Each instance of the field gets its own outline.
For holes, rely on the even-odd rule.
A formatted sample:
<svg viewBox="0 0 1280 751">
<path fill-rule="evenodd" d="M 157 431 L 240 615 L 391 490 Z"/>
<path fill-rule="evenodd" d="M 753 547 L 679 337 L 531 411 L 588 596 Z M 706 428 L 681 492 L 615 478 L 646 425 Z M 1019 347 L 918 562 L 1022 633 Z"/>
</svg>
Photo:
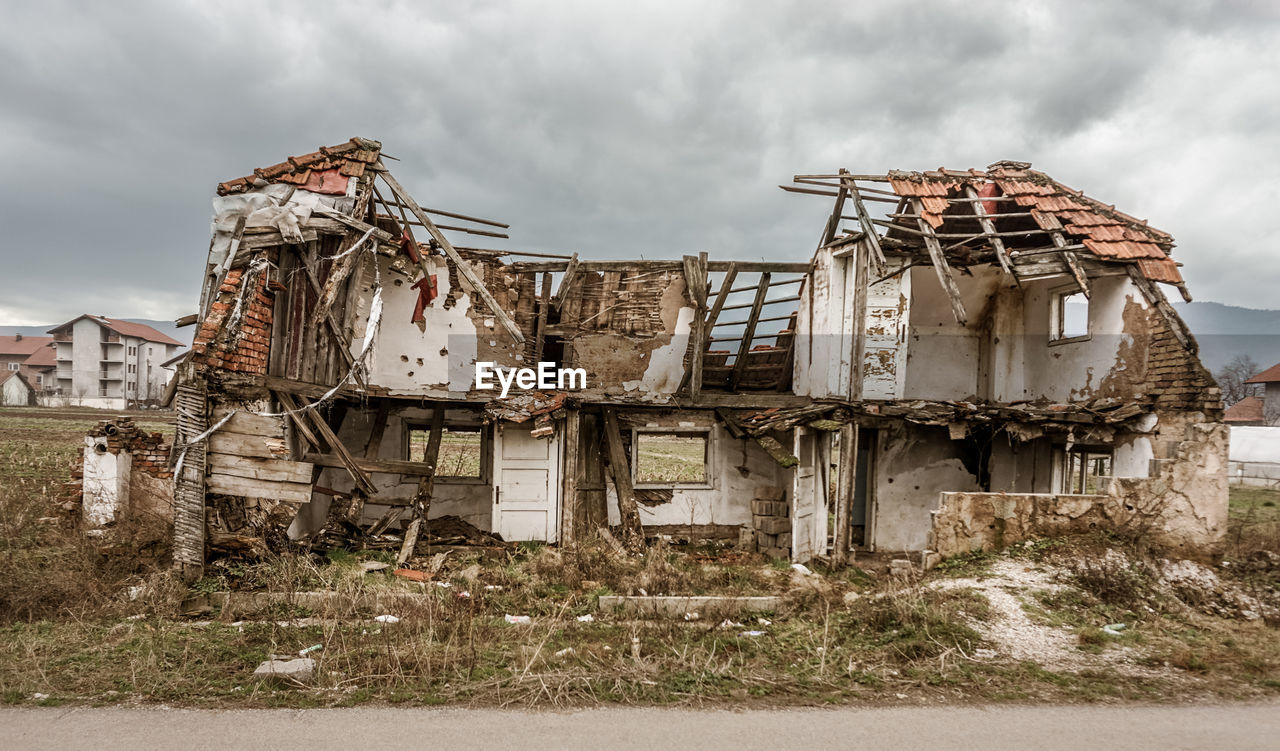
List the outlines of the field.
<svg viewBox="0 0 1280 751">
<path fill-rule="evenodd" d="M 432 582 L 409 582 L 384 571 L 365 573 L 362 562 L 389 560 L 389 553 L 334 551 L 323 557 L 298 552 L 260 561 L 223 561 L 190 587 L 123 547 L 86 541 L 67 519 L 65 483 L 86 429 L 110 412 L 0 410 L 0 699 L 14 704 L 163 703 L 188 706 L 332 706 L 368 703 L 562 707 L 614 703 L 750 706 L 873 703 L 1272 700 L 1280 697 L 1279 572 L 1260 551 L 1274 551 L 1280 491 L 1233 490 L 1228 567 L 1163 563 L 1137 542 L 1100 537 L 1040 541 L 1005 553 L 950 560 L 932 573 L 895 577 L 857 569 L 805 572 L 726 548 L 651 547 L 643 557 L 621 558 L 599 541 L 569 551 L 531 544 L 495 554 L 458 550 L 444 557 Z M 598 610 L 597 596 L 609 594 L 776 594 L 782 601 L 775 611 L 754 616 L 689 613 L 673 619 L 640 619 Z M 272 655 L 293 655 L 315 644 L 316 676 L 303 684 L 264 684 L 250 678 L 255 666 Z M 660 442 L 638 446 L 645 467 L 701 465 L 696 442 Z M 273 592 L 278 601 L 264 610 L 210 608 L 207 593 L 227 590 Z M 296 592 L 333 592 L 326 604 L 302 607 Z M 133 414 L 148 430 L 168 430 L 164 414 Z M 373 596 L 412 595 L 381 607 L 368 604 Z M 506 615 L 529 616 L 529 624 L 509 624 Z M 379 615 L 395 615 L 398 623 L 374 621 Z M 452 443 L 463 456 L 468 438 Z"/>
</svg>

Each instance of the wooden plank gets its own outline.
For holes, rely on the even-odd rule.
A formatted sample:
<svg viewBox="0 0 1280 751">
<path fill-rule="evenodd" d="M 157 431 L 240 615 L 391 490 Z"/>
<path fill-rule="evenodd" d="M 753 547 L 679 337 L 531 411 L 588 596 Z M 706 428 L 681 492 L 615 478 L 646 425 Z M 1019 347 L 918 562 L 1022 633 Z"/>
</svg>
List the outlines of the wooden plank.
<svg viewBox="0 0 1280 751">
<path fill-rule="evenodd" d="M 1088 298 L 1092 295 L 1087 275 L 1078 258 L 1063 235 L 1064 229 L 1056 216 L 1048 212 L 1036 212 L 1038 222 L 1048 230 L 1055 247 L 1059 250 L 1062 258 L 1081 291 Z"/>
<path fill-rule="evenodd" d="M 328 311 L 324 318 L 329 335 L 334 339 L 348 369 L 354 366 L 354 357 L 350 351 L 351 347 L 350 343 L 334 318 L 331 311 Z M 309 264 L 309 259 L 300 246 L 292 246 L 298 257 L 305 276 L 315 295 L 319 297 L 323 295 L 323 291 L 314 271 Z"/>
<path fill-rule="evenodd" d="M 290 393 L 284 391 L 274 392 L 276 398 L 284 409 L 299 435 L 303 438 L 304 443 L 314 451 L 318 451 L 321 447 L 321 443 L 311 429 L 307 422 L 298 412 L 298 404 Z"/>
<path fill-rule="evenodd" d="M 981 201 L 973 201 L 972 205 L 974 213 L 983 231 L 989 238 L 1000 265 L 1005 272 L 1013 276 L 1013 270 L 1007 257 L 1007 251 L 1001 238 L 997 233 L 994 223 L 987 214 L 984 205 Z M 965 184 L 965 192 L 968 197 L 974 199 L 979 198 L 977 191 L 971 184 Z"/>
<path fill-rule="evenodd" d="M 523 344 L 525 338 L 514 322 L 458 253 L 449 240 L 431 220 L 424 211 L 404 189 L 390 172 L 385 171 L 380 162 L 375 166 L 382 170 L 379 174 L 396 195 L 419 220 L 454 263 L 463 279 L 474 289 L 494 315 L 517 343 Z"/>
<path fill-rule="evenodd" d="M 822 236 L 819 246 L 824 247 L 834 239 L 840 223 L 843 212 L 844 205 L 848 198 L 849 192 L 847 185 L 842 182 L 838 188 L 834 207 L 832 213 L 829 217 Z"/>
<path fill-rule="evenodd" d="M 866 208 L 861 195 L 853 179 L 849 178 L 841 181 L 843 185 L 848 185 L 859 222 L 868 241 L 874 251 L 878 266 L 881 270 L 886 265 L 886 259 L 870 215 Z"/>
<path fill-rule="evenodd" d="M 854 259 L 855 269 L 855 288 L 852 309 L 853 323 L 851 327 L 852 341 L 850 369 L 850 382 L 847 392 L 850 400 L 861 400 L 864 386 L 864 369 L 865 363 L 867 306 L 870 282 L 869 277 L 869 254 L 866 242 L 858 242 Z"/>
<path fill-rule="evenodd" d="M 272 459 L 289 458 L 290 452 L 287 442 L 282 438 L 276 438 L 257 435 L 249 435 L 218 430 L 208 438 L 209 452 L 231 455 Z"/>
<path fill-rule="evenodd" d="M 845 566 L 849 560 L 851 544 L 851 531 L 850 524 L 855 488 L 858 445 L 858 428 L 855 424 L 847 423 L 840 429 L 840 447 L 837 482 L 834 543 L 831 558 L 833 566 Z"/>
<path fill-rule="evenodd" d="M 705 353 L 710 343 L 710 335 L 724 306 L 737 274 L 737 264 L 730 261 L 712 307 L 702 327 L 702 340 L 694 344 L 700 352 L 698 380 L 696 390 L 697 398 L 701 398 L 701 368 Z M 688 369 L 677 392 L 683 392 L 688 385 L 692 397 L 695 393 L 692 383 L 693 373 Z M 708 271 L 712 268 L 709 262 Z"/>
<path fill-rule="evenodd" d="M 643 548 L 644 538 L 632 481 L 629 461 L 621 440 L 616 411 L 612 408 L 605 408 L 603 412 L 604 420 L 605 436 L 610 458 L 610 473 L 613 479 L 618 502 L 624 544 L 631 552 L 637 552 Z"/>
<path fill-rule="evenodd" d="M 580 263 L 576 252 L 571 257 L 566 268 L 558 288 L 553 298 L 552 303 L 556 310 L 560 310 L 564 302 L 566 296 L 571 290 L 579 269 Z"/>
<path fill-rule="evenodd" d="M 956 282 L 948 263 L 937 239 L 933 234 L 931 228 L 923 218 L 918 216 L 917 221 L 924 239 L 941 286 L 948 295 L 953 313 L 958 323 L 965 325 L 967 321 L 967 317 Z M 918 198 L 912 198 L 916 214 L 922 214 L 923 208 Z"/>
<path fill-rule="evenodd" d="M 579 457 L 581 433 L 581 413 L 578 408 L 570 407 L 566 409 L 563 443 L 564 451 L 561 497 L 561 515 L 559 540 L 562 547 L 574 546 L 577 538 L 577 524 L 578 488 L 580 482 L 581 464 Z"/>
<path fill-rule="evenodd" d="M 770 272 L 765 272 L 760 275 L 760 280 L 747 322 L 746 326 L 729 381 L 729 391 L 736 391 L 746 364 L 747 354 L 750 350 L 760 312 L 766 296 L 771 276 Z"/>
<path fill-rule="evenodd" d="M 267 498 L 275 500 L 297 503 L 305 503 L 310 501 L 312 492 L 310 484 L 265 481 L 212 472 L 206 478 L 207 492 L 245 497 Z"/>
<path fill-rule="evenodd" d="M 280 482 L 310 484 L 311 476 L 314 465 L 309 463 L 292 461 L 285 459 L 271 459 L 233 455 L 211 452 L 209 456 L 209 464 L 211 471 L 216 473 L 259 480 Z"/>
<path fill-rule="evenodd" d="M 372 459 L 355 457 L 354 461 L 361 470 L 368 473 L 379 473 L 394 474 L 417 477 L 423 476 L 430 471 L 426 463 L 400 460 Z M 346 468 L 345 464 L 339 455 L 331 453 L 318 453 L 312 452 L 305 455 L 302 460 L 322 466 L 336 468 Z"/>
<path fill-rule="evenodd" d="M 220 431 L 239 433 L 249 435 L 285 438 L 285 426 L 283 417 L 262 416 L 238 408 Z M 216 423 L 233 410 L 227 407 L 218 407 L 213 410 L 212 422 Z"/>
<path fill-rule="evenodd" d="M 418 529 L 425 529 L 429 524 L 429 513 L 434 491 L 434 485 L 444 424 L 444 404 L 437 403 L 434 407 L 431 428 L 424 456 L 424 463 L 427 469 L 427 474 L 421 476 L 412 503 L 415 522 L 420 522 Z M 408 551 L 413 551 L 407 534 L 405 544 Z M 416 537 L 417 528 L 413 530 Z M 401 554 L 406 554 L 403 548 Z"/>
<path fill-rule="evenodd" d="M 376 493 L 376 487 L 366 472 L 362 469 L 325 420 L 319 415 L 315 409 L 308 409 L 303 414 L 308 418 L 318 434 L 328 446 L 330 450 L 338 455 L 344 467 L 355 482 L 356 488 L 371 496 Z M 309 406 L 304 402 L 302 406 Z"/>
<path fill-rule="evenodd" d="M 691 349 L 689 366 L 684 377 L 684 382 L 688 382 L 690 395 L 696 399 L 701 392 L 707 336 L 706 321 L 708 288 L 707 253 L 703 252 L 699 257 L 694 272 L 698 280 L 698 299 L 690 332 L 690 341 Z"/>
<path fill-rule="evenodd" d="M 541 361 L 545 343 L 548 313 L 551 303 L 552 272 L 544 272 L 542 280 L 539 308 L 536 321 L 535 338 L 532 361 L 535 365 Z"/>
</svg>

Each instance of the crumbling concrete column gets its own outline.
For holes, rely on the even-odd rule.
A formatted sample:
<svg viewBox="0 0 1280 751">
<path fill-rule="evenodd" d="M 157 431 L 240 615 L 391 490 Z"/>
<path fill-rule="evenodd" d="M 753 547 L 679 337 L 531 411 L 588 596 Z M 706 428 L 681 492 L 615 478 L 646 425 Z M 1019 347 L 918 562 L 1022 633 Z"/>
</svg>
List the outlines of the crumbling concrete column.
<svg viewBox="0 0 1280 751">
<path fill-rule="evenodd" d="M 83 495 L 82 510 L 84 524 L 91 529 L 97 529 L 114 522 L 123 504 L 127 502 L 130 492 L 131 455 L 112 446 L 108 436 L 86 436 L 85 441 L 83 469 Z"/>
</svg>

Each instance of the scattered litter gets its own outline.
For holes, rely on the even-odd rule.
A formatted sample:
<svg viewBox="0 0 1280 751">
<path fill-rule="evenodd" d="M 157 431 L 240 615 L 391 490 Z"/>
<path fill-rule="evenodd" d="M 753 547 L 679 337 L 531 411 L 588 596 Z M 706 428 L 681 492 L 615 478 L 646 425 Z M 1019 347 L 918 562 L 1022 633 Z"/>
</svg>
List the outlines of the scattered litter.
<svg viewBox="0 0 1280 751">
<path fill-rule="evenodd" d="M 1117 623 L 1115 624 L 1109 624 L 1103 627 L 1102 631 L 1107 634 L 1113 636 L 1121 636 L 1123 631 L 1127 628 L 1127 624 L 1123 623 Z"/>
<path fill-rule="evenodd" d="M 304 657 L 309 654 L 319 651 L 323 649 L 323 644 L 316 644 L 309 647 L 303 649 L 298 652 L 299 657 Z"/>
<path fill-rule="evenodd" d="M 396 569 L 393 573 L 397 576 L 408 579 L 412 581 L 423 582 L 428 581 L 431 577 L 427 573 L 410 569 Z"/>
<path fill-rule="evenodd" d="M 738 633 L 740 637 L 757 637 L 765 635 L 766 632 L 761 630 L 749 630 Z"/>
<path fill-rule="evenodd" d="M 700 619 L 700 614 L 696 612 L 686 612 L 683 617 L 685 621 L 695 621 Z"/>
<path fill-rule="evenodd" d="M 814 575 L 812 571 L 801 563 L 794 563 L 790 566 L 794 571 L 804 576 L 809 576 Z"/>
<path fill-rule="evenodd" d="M 736 622 L 729 619 L 726 619 L 719 624 L 719 628 L 726 629 L 742 628 L 745 625 L 742 623 Z"/>
<path fill-rule="evenodd" d="M 648 595 L 647 591 L 643 588 L 639 588 L 639 592 L 641 596 L 648 596 Z"/>
<path fill-rule="evenodd" d="M 772 621 L 768 619 L 762 617 L 758 617 L 757 622 L 762 626 L 768 626 L 772 625 Z"/>
<path fill-rule="evenodd" d="M 909 695 L 901 693 L 896 693 L 898 694 L 895 694 L 898 699 L 907 699 Z"/>
<path fill-rule="evenodd" d="M 394 624 L 400 622 L 400 618 L 394 615 L 387 614 L 376 616 L 373 620 L 376 622 Z"/>
<path fill-rule="evenodd" d="M 512 615 L 508 614 L 504 616 L 507 623 L 514 625 L 527 625 L 532 623 L 531 617 L 526 615 Z"/>
<path fill-rule="evenodd" d="M 590 623 L 594 621 L 594 616 L 591 614 L 587 614 L 580 616 L 578 616 L 576 620 L 581 623 Z"/>
<path fill-rule="evenodd" d="M 37 692 L 32 694 L 32 700 L 37 701 L 42 701 L 49 698 L 49 694 L 41 693 Z"/>
<path fill-rule="evenodd" d="M 456 593 L 456 597 L 460 599 L 468 599 L 472 596 L 469 591 L 464 590 Z"/>
<path fill-rule="evenodd" d="M 499 591 L 503 590 L 503 585 L 487 585 L 483 588 L 487 591 Z"/>
<path fill-rule="evenodd" d="M 147 616 L 144 614 L 137 614 L 126 617 L 126 620 L 134 621 L 143 619 Z"/>
<path fill-rule="evenodd" d="M 565 657 L 572 656 L 576 653 L 574 647 L 568 647 L 554 653 L 556 658 L 561 658 Z"/>
<path fill-rule="evenodd" d="M 452 583 L 445 581 L 435 581 L 435 585 L 440 588 L 452 588 Z"/>
<path fill-rule="evenodd" d="M 361 563 L 361 567 L 365 573 L 370 573 L 386 569 L 390 567 L 390 564 L 378 561 L 365 561 Z"/>
</svg>

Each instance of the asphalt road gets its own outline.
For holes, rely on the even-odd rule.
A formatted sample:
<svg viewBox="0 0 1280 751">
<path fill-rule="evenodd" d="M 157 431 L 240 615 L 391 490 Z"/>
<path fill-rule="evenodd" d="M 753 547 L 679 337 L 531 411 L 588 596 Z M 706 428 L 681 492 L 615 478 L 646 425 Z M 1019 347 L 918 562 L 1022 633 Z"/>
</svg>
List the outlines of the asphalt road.
<svg viewBox="0 0 1280 751">
<path fill-rule="evenodd" d="M 573 748 L 701 751 L 722 748 L 736 751 L 798 749 L 821 751 L 862 748 L 927 750 L 970 749 L 993 751 L 1016 749 L 1126 751 L 1130 749 L 1270 749 L 1280 749 L 1280 704 L 1171 707 L 981 707 L 742 711 L 697 711 L 670 709 L 604 709 L 569 712 L 378 708 L 315 710 L 190 710 L 102 708 L 0 708 L 0 749 L 99 749 L 103 751 L 154 749 L 342 749 L 346 750 L 432 748 L 526 751 Z"/>
</svg>

